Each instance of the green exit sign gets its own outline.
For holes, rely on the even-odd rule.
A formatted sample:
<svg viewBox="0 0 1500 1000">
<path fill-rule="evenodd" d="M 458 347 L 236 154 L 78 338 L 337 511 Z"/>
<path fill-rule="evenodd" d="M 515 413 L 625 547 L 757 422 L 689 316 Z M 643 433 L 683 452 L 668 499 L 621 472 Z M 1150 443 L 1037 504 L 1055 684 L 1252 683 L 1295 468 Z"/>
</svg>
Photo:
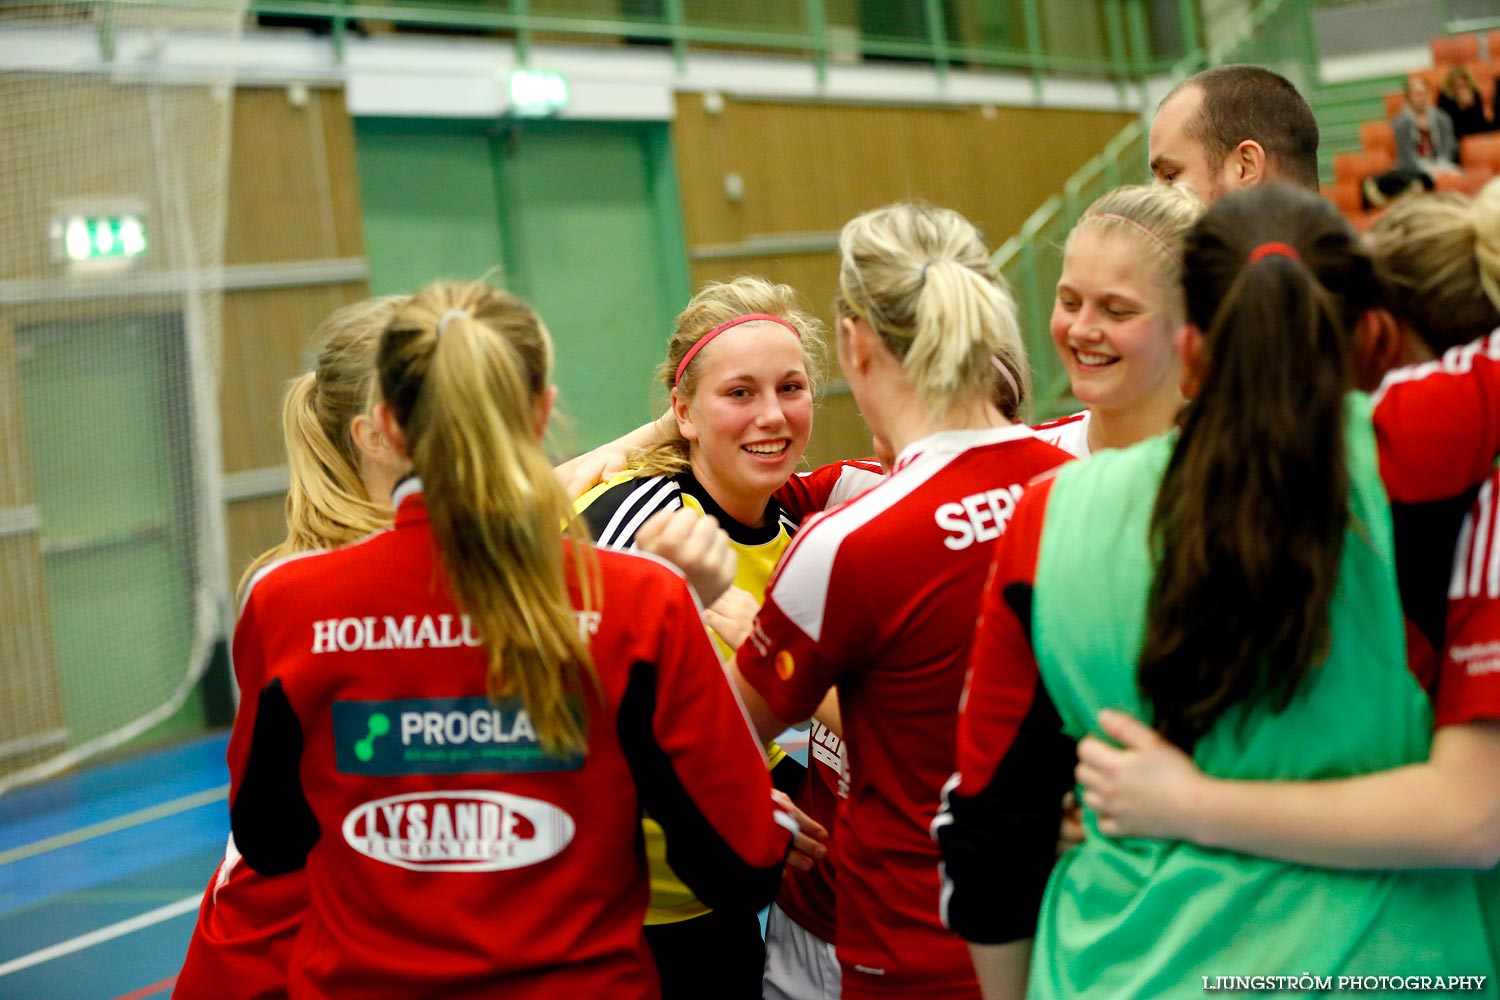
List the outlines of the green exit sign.
<svg viewBox="0 0 1500 1000">
<path fill-rule="evenodd" d="M 525 69 L 517 69 L 510 74 L 509 89 L 510 102 L 513 113 L 520 116 L 537 117 L 555 114 L 567 105 L 569 98 L 569 91 L 566 79 L 559 72 Z"/>
<path fill-rule="evenodd" d="M 137 213 L 115 214 L 67 213 L 54 216 L 52 230 L 54 250 L 57 257 L 70 263 L 107 260 L 126 261 L 141 257 L 147 252 L 149 242 L 145 216 Z"/>
</svg>

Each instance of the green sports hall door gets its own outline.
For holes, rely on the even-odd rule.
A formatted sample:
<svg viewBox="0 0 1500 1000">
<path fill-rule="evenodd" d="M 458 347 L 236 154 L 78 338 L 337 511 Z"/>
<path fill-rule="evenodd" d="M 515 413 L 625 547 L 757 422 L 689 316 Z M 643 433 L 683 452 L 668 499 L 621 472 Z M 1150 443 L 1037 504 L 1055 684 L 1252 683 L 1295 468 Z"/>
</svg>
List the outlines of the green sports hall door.
<svg viewBox="0 0 1500 1000">
<path fill-rule="evenodd" d="M 668 124 L 664 123 L 507 120 L 496 123 L 363 118 L 356 120 L 356 145 L 371 288 L 377 294 L 410 291 L 435 278 L 474 278 L 491 271 L 491 281 L 520 295 L 540 312 L 556 341 L 562 425 L 553 435 L 560 452 L 571 453 L 606 440 L 647 420 L 649 383 L 664 350 L 674 317 L 690 293 Z"/>
</svg>

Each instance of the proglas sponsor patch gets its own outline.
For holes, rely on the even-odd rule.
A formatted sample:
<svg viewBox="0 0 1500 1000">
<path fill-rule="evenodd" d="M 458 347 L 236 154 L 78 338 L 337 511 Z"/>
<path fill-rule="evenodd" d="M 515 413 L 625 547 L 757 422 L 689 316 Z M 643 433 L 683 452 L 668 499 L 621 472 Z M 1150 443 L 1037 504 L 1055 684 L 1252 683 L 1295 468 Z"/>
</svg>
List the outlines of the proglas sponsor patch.
<svg viewBox="0 0 1500 1000">
<path fill-rule="evenodd" d="M 571 815 L 551 803 L 518 795 L 484 790 L 409 793 L 363 803 L 349 812 L 342 824 L 342 835 L 353 850 L 377 861 L 416 871 L 481 872 L 518 868 L 538 863 L 560 854 L 574 838 L 576 827 Z"/>
<path fill-rule="evenodd" d="M 520 699 L 506 699 L 497 704 L 480 697 L 335 702 L 332 708 L 338 770 L 343 774 L 370 776 L 437 774 L 542 772 L 574 770 L 581 766 L 583 757 L 558 755 L 544 751 Z"/>
</svg>

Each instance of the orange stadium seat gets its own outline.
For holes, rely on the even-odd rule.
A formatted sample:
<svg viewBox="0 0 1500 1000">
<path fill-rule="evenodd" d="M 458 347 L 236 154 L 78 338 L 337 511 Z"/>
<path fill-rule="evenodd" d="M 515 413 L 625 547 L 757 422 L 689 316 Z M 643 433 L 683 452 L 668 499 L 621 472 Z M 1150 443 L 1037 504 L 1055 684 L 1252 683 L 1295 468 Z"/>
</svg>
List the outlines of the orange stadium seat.
<svg viewBox="0 0 1500 1000">
<path fill-rule="evenodd" d="M 1380 174 L 1390 169 L 1394 164 L 1394 156 L 1381 151 L 1363 150 L 1356 152 L 1335 154 L 1334 160 L 1335 181 L 1357 183 L 1368 177 Z"/>
<path fill-rule="evenodd" d="M 1460 162 L 1467 169 L 1486 168 L 1492 172 L 1500 172 L 1500 133 L 1483 133 L 1465 137 L 1460 144 Z"/>
<path fill-rule="evenodd" d="M 1429 42 L 1434 65 L 1440 67 L 1474 61 L 1479 58 L 1479 37 L 1476 33 L 1433 37 Z"/>
<path fill-rule="evenodd" d="M 1360 128 L 1361 145 L 1363 150 L 1383 152 L 1394 159 L 1396 155 L 1396 145 L 1393 131 L 1388 121 L 1367 121 L 1361 123 Z"/>
<path fill-rule="evenodd" d="M 1321 189 L 1323 195 L 1335 204 L 1346 217 L 1350 217 L 1362 211 L 1362 206 L 1359 183 L 1355 181 L 1341 181 L 1331 185 L 1324 185 Z"/>
<path fill-rule="evenodd" d="M 1487 52 L 1488 58 L 1492 61 L 1500 61 L 1500 29 L 1488 31 L 1486 35 L 1487 43 Z"/>
<path fill-rule="evenodd" d="M 1457 191 L 1470 196 L 1476 195 L 1495 175 L 1494 169 L 1486 168 L 1472 168 L 1456 174 L 1441 174 L 1434 177 L 1436 191 Z"/>
</svg>

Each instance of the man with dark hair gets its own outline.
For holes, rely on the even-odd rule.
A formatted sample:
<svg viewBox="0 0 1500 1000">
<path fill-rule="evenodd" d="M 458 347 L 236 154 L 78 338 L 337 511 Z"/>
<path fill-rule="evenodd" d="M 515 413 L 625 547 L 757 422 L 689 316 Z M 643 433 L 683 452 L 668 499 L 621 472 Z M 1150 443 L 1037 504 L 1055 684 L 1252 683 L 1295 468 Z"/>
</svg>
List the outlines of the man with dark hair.
<svg viewBox="0 0 1500 1000">
<path fill-rule="evenodd" d="M 1149 135 L 1150 170 L 1159 182 L 1184 185 L 1208 203 L 1222 194 L 1273 180 L 1318 190 L 1317 156 L 1318 128 L 1310 107 L 1289 81 L 1270 70 L 1250 65 L 1231 65 L 1205 70 L 1177 86 L 1162 101 Z"/>
</svg>

